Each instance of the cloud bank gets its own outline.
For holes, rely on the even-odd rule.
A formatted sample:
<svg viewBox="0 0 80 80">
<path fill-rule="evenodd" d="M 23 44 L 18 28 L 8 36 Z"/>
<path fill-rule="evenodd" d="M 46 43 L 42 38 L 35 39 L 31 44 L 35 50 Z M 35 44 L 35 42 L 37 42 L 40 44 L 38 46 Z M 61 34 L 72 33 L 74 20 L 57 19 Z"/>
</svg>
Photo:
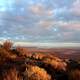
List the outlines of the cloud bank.
<svg viewBox="0 0 80 80">
<path fill-rule="evenodd" d="M 16 41 L 20 41 L 41 42 L 80 42 L 80 10 L 80 0 L 61 0 L 63 1 L 57 0 L 6 0 L 1 0 L 0 3 L 0 40 L 11 39 Z"/>
</svg>

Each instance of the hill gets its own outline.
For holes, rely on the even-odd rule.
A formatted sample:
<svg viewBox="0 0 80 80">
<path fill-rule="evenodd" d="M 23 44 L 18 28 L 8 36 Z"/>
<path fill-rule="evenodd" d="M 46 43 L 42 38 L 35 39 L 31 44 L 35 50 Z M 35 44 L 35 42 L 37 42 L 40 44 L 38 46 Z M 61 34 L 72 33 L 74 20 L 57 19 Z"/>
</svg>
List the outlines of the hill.
<svg viewBox="0 0 80 80">
<path fill-rule="evenodd" d="M 75 58 L 70 58 L 74 56 L 72 56 L 68 58 L 68 56 L 67 57 L 63 55 L 71 55 L 74 54 L 79 53 L 79 49 L 73 49 L 75 50 L 69 49 L 47 49 L 35 48 L 31 47 L 33 48 L 27 47 L 28 48 L 18 46 L 14 48 L 12 42 L 7 41 L 3 43 L 0 48 L 0 80 L 80 80 L 80 63 L 79 59 L 73 60 Z"/>
</svg>

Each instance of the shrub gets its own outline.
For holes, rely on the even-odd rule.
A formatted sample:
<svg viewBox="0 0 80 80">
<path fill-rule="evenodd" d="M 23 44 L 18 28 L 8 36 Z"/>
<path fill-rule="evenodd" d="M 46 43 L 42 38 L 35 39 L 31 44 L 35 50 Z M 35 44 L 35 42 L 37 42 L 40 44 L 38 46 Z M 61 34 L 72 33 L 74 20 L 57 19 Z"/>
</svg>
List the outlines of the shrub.
<svg viewBox="0 0 80 80">
<path fill-rule="evenodd" d="M 3 44 L 3 48 L 7 50 L 10 50 L 13 44 L 11 41 L 5 41 Z"/>
<path fill-rule="evenodd" d="M 15 68 L 11 68 L 11 69 L 4 73 L 3 74 L 3 80 L 22 80 L 17 71 Z"/>
<path fill-rule="evenodd" d="M 42 68 L 40 68 L 37 66 L 28 66 L 26 69 L 26 73 L 28 76 L 28 80 L 51 80 L 51 76 Z"/>
<path fill-rule="evenodd" d="M 69 74 L 69 80 L 80 80 L 80 70 L 78 69 L 74 70 L 72 70 Z"/>
</svg>

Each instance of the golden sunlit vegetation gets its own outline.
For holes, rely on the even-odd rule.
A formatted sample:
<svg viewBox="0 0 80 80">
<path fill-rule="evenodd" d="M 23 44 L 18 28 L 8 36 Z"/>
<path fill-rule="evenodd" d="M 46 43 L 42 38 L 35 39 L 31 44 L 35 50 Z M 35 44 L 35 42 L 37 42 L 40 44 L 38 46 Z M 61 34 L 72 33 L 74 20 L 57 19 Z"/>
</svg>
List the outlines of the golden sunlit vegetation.
<svg viewBox="0 0 80 80">
<path fill-rule="evenodd" d="M 43 68 L 39 68 L 38 66 L 33 66 L 29 65 L 26 69 L 26 74 L 28 75 L 28 79 L 31 80 L 51 80 L 51 76 L 48 74 L 47 73 Z"/>
<path fill-rule="evenodd" d="M 80 62 L 75 61 L 71 60 L 67 60 L 69 59 L 65 60 L 60 58 L 49 53 L 32 52 L 28 52 L 27 48 L 16 46 L 17 47 L 13 48 L 13 43 L 10 41 L 6 41 L 2 44 L 4 45 L 1 45 L 0 50 L 0 80 L 80 80 Z"/>
<path fill-rule="evenodd" d="M 4 73 L 3 74 L 3 80 L 22 80 L 21 76 L 19 76 L 19 74 L 15 68 L 12 68 L 10 69 Z"/>
</svg>

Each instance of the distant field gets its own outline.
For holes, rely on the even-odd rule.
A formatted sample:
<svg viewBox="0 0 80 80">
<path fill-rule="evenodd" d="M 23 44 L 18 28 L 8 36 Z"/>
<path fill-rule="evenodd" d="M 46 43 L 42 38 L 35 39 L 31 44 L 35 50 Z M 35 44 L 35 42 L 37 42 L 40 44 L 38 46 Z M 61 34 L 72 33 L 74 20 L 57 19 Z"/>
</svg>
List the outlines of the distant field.
<svg viewBox="0 0 80 80">
<path fill-rule="evenodd" d="M 62 58 L 76 59 L 80 60 L 80 43 L 38 43 L 24 42 L 14 42 L 14 43 L 13 47 L 20 46 L 27 49 L 27 52 L 32 53 L 36 53 L 34 52 L 39 53 L 39 52 L 42 53 L 46 53 L 53 54 Z M 4 41 L 0 41 L 0 42 L 2 45 Z"/>
<path fill-rule="evenodd" d="M 61 58 L 62 58 L 66 59 L 64 58 L 68 59 L 67 58 L 76 60 L 80 60 L 80 48 L 70 48 L 72 47 L 68 48 L 44 48 L 30 47 L 23 47 L 26 48 L 28 53 L 47 53 L 52 54 Z"/>
</svg>

